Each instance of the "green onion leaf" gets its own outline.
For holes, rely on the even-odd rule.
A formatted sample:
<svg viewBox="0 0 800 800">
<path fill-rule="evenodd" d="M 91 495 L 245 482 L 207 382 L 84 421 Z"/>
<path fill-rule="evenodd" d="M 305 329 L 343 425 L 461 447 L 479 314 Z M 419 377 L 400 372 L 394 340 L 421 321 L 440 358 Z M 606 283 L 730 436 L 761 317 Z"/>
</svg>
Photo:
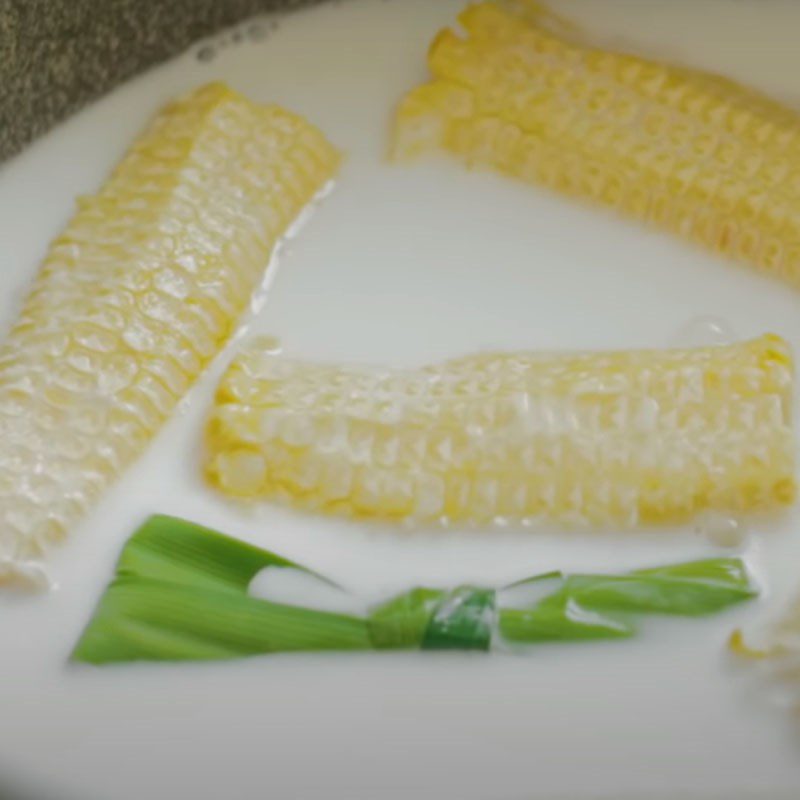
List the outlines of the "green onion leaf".
<svg viewBox="0 0 800 800">
<path fill-rule="evenodd" d="M 502 587 L 502 591 L 510 590 L 546 581 L 560 580 L 564 578 L 564 574 L 559 570 L 553 570 L 545 573 L 542 573 L 515 581 Z"/>
<path fill-rule="evenodd" d="M 619 576 L 575 575 L 567 578 L 564 591 L 582 605 L 592 609 L 696 616 L 712 613 L 728 606 L 755 597 L 757 590 L 740 559 L 734 558 L 719 558 L 692 562 L 661 568 L 642 570 Z"/>
<path fill-rule="evenodd" d="M 73 652 L 73 660 L 98 664 L 117 661 L 148 660 L 190 660 L 227 659 L 272 652 L 369 649 L 370 645 L 365 623 L 358 618 L 255 600 L 245 595 L 182 584 L 171 584 L 140 577 L 121 576 L 114 581 L 105 594 L 96 613 Z"/>
<path fill-rule="evenodd" d="M 752 581 L 742 560 L 735 557 L 706 559 L 659 567 L 635 570 L 630 574 L 639 575 L 691 579 L 732 587 L 744 589 L 752 588 Z"/>
<path fill-rule="evenodd" d="M 250 579 L 266 566 L 304 568 L 273 554 L 199 526 L 169 517 L 152 517 L 131 537 L 118 562 L 117 573 L 73 652 L 72 659 L 92 663 L 139 660 L 196 660 L 234 658 L 268 652 L 369 649 L 371 645 L 365 620 L 355 617 L 269 602 L 250 597 L 247 592 Z"/>
<path fill-rule="evenodd" d="M 740 558 L 710 559 L 616 575 L 563 575 L 557 571 L 518 581 L 502 590 L 506 601 L 528 607 L 499 608 L 496 590 L 465 585 L 452 590 L 419 587 L 397 596 L 373 609 L 367 618 L 250 596 L 249 584 L 262 569 L 297 569 L 338 588 L 334 583 L 296 563 L 204 527 L 172 517 L 153 516 L 136 531 L 125 546 L 117 564 L 116 573 L 73 652 L 72 659 L 96 664 L 137 660 L 192 660 L 227 659 L 272 652 L 386 649 L 430 649 L 489 650 L 495 627 L 507 641 L 528 643 L 629 637 L 636 632 L 627 615 L 646 613 L 697 615 L 710 613 L 758 594 Z"/>
<path fill-rule="evenodd" d="M 435 609 L 445 592 L 441 590 L 422 587 L 418 587 L 393 598 L 372 610 L 367 621 L 371 642 L 376 649 L 417 649 L 421 646 L 427 628 Z"/>
<path fill-rule="evenodd" d="M 587 608 L 564 591 L 560 590 L 528 609 L 501 609 L 498 616 L 499 634 L 507 641 L 533 643 L 539 642 L 618 638 L 626 638 L 635 634 L 635 628 L 625 620 Z"/>
<path fill-rule="evenodd" d="M 495 622 L 496 594 L 494 590 L 467 586 L 463 586 L 455 589 L 441 597 L 430 619 L 422 641 L 422 650 L 441 649 L 477 650 L 488 651 L 491 643 L 491 637 Z"/>
<path fill-rule="evenodd" d="M 634 629 L 625 619 L 607 612 L 654 613 L 694 616 L 711 613 L 755 596 L 757 591 L 741 560 L 736 557 L 703 560 L 616 575 L 572 575 L 564 578 L 559 589 L 527 609 L 501 609 L 499 617 L 500 634 L 508 640 L 531 642 L 553 640 L 626 637 L 633 634 Z M 550 573 L 528 581 L 556 577 Z M 525 580 L 512 586 L 525 585 Z"/>
<path fill-rule="evenodd" d="M 270 566 L 287 567 L 309 571 L 300 565 L 254 546 L 185 520 L 164 515 L 156 515 L 150 517 L 130 538 L 124 548 L 116 567 L 116 575 L 140 576 L 160 580 L 164 582 L 240 592 L 246 591 L 250 582 L 259 571 Z"/>
</svg>

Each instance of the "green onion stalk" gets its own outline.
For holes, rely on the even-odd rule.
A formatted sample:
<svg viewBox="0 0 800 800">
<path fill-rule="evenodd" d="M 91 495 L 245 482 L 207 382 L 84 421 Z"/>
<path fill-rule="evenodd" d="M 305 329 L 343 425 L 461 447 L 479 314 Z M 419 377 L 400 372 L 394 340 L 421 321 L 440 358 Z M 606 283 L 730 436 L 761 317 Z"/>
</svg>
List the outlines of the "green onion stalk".
<svg viewBox="0 0 800 800">
<path fill-rule="evenodd" d="M 250 596 L 250 582 L 263 570 L 298 570 L 344 593 L 338 585 L 301 564 L 191 522 L 159 514 L 148 519 L 127 541 L 116 566 L 115 574 L 72 653 L 72 660 L 96 664 L 136 661 L 189 661 L 231 659 L 267 653 L 390 650 L 436 650 L 487 651 L 505 645 L 530 645 L 556 641 L 629 638 L 636 633 L 636 617 L 657 614 L 691 617 L 711 614 L 755 596 L 758 591 L 740 558 L 714 558 L 611 575 L 544 573 L 499 588 L 465 585 L 449 588 L 414 587 L 359 614 L 341 613 Z M 503 598 L 528 594 L 532 588 L 535 598 L 509 605 Z"/>
</svg>

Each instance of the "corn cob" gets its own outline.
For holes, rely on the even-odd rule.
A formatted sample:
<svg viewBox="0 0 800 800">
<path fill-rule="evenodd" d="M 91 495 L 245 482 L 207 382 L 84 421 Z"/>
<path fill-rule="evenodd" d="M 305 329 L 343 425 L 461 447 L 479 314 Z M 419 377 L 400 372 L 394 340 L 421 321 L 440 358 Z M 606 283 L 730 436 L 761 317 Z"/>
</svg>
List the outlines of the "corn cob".
<svg viewBox="0 0 800 800">
<path fill-rule="evenodd" d="M 794 452 L 789 416 L 793 369 L 787 344 L 778 337 L 766 336 L 746 343 L 701 349 L 580 354 L 519 354 L 477 355 L 414 371 L 392 371 L 310 364 L 269 355 L 270 342 L 253 341 L 233 362 L 220 385 L 208 429 L 208 477 L 221 490 L 237 497 L 283 499 L 299 506 L 356 517 L 475 523 L 540 521 L 571 526 L 633 526 L 638 524 L 681 522 L 706 509 L 735 513 L 778 507 L 794 499 Z"/>
<path fill-rule="evenodd" d="M 203 369 L 230 336 L 261 280 L 276 242 L 299 213 L 333 176 L 339 155 L 306 121 L 277 107 L 255 105 L 222 84 L 211 84 L 166 107 L 138 140 L 97 195 L 82 200 L 66 229 L 51 245 L 17 322 L 0 348 L 0 581 L 23 575 L 25 563 L 39 558 L 53 540 L 60 539 L 129 463 L 139 455 Z"/>
<path fill-rule="evenodd" d="M 430 82 L 411 91 L 398 106 L 392 151 L 395 157 L 411 156 L 439 146 L 473 165 L 486 165 L 512 176 L 609 207 L 702 244 L 714 250 L 800 285 L 800 116 L 767 97 L 723 77 L 598 49 L 577 29 L 535 3 L 484 2 L 467 8 L 459 18 L 465 37 L 446 29 L 437 36 L 429 51 Z"/>
<path fill-rule="evenodd" d="M 737 629 L 730 635 L 729 648 L 734 654 L 758 664 L 771 700 L 782 706 L 791 708 L 796 712 L 800 710 L 800 596 L 795 596 L 778 615 L 747 630 Z"/>
</svg>

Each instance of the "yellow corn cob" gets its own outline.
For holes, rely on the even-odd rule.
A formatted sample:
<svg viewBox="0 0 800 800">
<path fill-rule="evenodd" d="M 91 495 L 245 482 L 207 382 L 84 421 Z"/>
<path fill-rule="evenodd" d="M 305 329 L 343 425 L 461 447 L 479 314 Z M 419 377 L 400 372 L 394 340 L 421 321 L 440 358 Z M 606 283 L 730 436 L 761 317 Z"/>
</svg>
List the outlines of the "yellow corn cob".
<svg viewBox="0 0 800 800">
<path fill-rule="evenodd" d="M 470 6 L 459 18 L 465 37 L 446 29 L 437 36 L 428 54 L 433 81 L 410 92 L 398 107 L 392 151 L 396 157 L 409 156 L 441 146 L 472 164 L 491 166 L 507 174 L 622 211 L 800 285 L 800 116 L 763 95 L 725 78 L 597 49 L 576 29 L 535 3 L 487 3 Z"/>
<path fill-rule="evenodd" d="M 269 342 L 254 341 L 234 361 L 220 384 L 208 431 L 208 476 L 222 491 L 244 498 L 283 498 L 303 507 L 361 517 L 485 523 L 499 518 L 510 521 L 538 520 L 569 525 L 623 526 L 684 521 L 697 511 L 710 509 L 733 513 L 773 508 L 792 501 L 795 491 L 790 409 L 792 366 L 787 345 L 778 337 L 766 336 L 746 343 L 704 349 L 549 355 L 524 353 L 474 356 L 415 371 L 391 371 L 307 364 L 268 354 Z"/>
<path fill-rule="evenodd" d="M 229 338 L 262 278 L 275 244 L 301 210 L 332 179 L 339 157 L 319 132 L 302 119 L 278 107 L 255 105 L 222 84 L 211 84 L 168 106 L 151 124 L 96 196 L 83 199 L 65 231 L 52 243 L 18 320 L 0 350 L 0 582 L 22 574 L 25 562 L 40 556 L 50 542 L 63 536 L 103 490 L 141 452 L 205 366 Z"/>
<path fill-rule="evenodd" d="M 729 647 L 732 652 L 746 659 L 758 662 L 762 668 L 762 674 L 770 680 L 771 696 L 783 704 L 793 707 L 795 711 L 800 710 L 800 627 L 800 597 L 795 597 L 776 619 L 761 623 L 759 627 L 746 631 L 737 628 L 729 638 Z"/>
</svg>

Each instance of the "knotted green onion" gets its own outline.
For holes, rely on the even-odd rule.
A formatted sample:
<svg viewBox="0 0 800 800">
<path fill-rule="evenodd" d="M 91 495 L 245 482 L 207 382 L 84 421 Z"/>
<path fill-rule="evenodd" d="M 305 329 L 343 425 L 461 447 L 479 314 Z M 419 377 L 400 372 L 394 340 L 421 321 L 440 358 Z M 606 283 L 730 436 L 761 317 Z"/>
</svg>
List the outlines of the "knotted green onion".
<svg viewBox="0 0 800 800">
<path fill-rule="evenodd" d="M 118 661 L 227 659 L 272 652 L 371 649 L 366 622 L 357 617 L 259 600 L 248 596 L 248 586 L 253 577 L 264 568 L 292 568 L 310 572 L 305 567 L 266 551 L 186 521 L 166 516 L 155 516 L 146 521 L 128 541 L 117 564 L 116 574 L 73 652 L 72 659 L 99 664 Z"/>
<path fill-rule="evenodd" d="M 560 571 L 524 579 L 504 589 L 537 584 L 545 593 L 509 608 L 494 588 L 461 586 L 451 589 L 417 587 L 376 606 L 364 617 L 251 597 L 249 584 L 261 570 L 297 569 L 340 589 L 335 584 L 298 563 L 192 523 L 167 516 L 153 516 L 134 533 L 123 550 L 113 578 L 74 651 L 72 659 L 96 664 L 138 660 L 199 660 L 235 658 L 264 653 L 302 651 L 401 649 L 448 649 L 489 651 L 494 637 L 520 643 L 630 637 L 635 633 L 633 615 L 650 613 L 695 616 L 714 612 L 754 596 L 757 592 L 740 558 L 711 559 L 614 575 L 563 575 Z"/>
</svg>

